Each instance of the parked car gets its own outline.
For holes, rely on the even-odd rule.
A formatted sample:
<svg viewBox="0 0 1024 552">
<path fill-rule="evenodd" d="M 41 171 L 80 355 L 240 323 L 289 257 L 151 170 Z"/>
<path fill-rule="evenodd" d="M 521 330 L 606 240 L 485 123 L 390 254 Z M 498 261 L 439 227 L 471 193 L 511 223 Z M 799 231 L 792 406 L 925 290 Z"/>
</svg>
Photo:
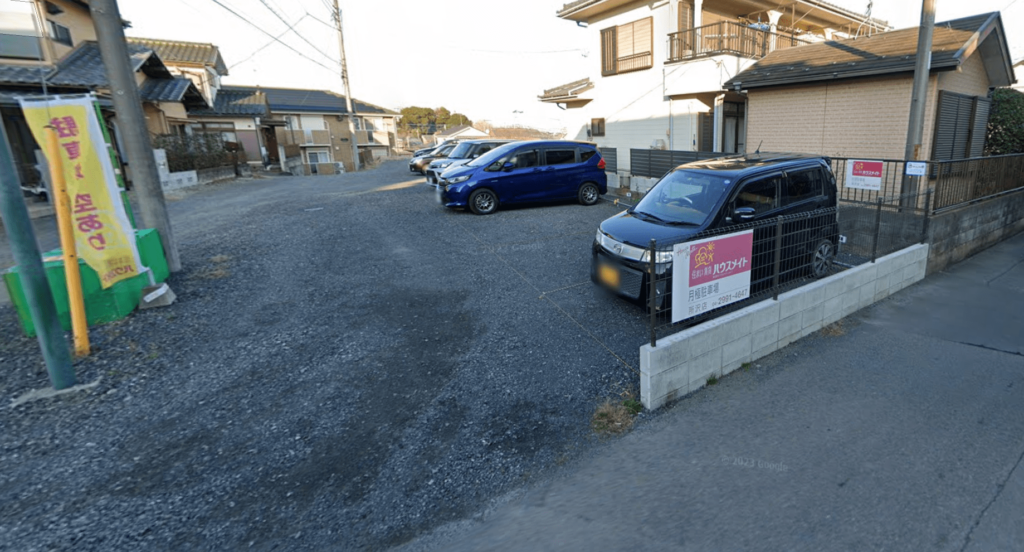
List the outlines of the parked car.
<svg viewBox="0 0 1024 552">
<path fill-rule="evenodd" d="M 453 142 L 438 147 L 423 155 L 411 159 L 409 163 L 410 172 L 417 172 L 422 175 L 426 175 L 426 169 L 433 160 L 446 157 L 458 145 Z"/>
<path fill-rule="evenodd" d="M 838 206 L 836 184 L 828 158 L 798 154 L 756 153 L 695 162 L 679 166 L 661 179 L 637 205 L 602 222 L 592 247 L 591 280 L 643 306 L 648 303 L 649 259 L 648 248 L 652 239 L 665 246 L 656 250 L 657 298 L 661 299 L 671 294 L 672 244 L 684 242 L 702 231 Z M 786 250 L 805 262 L 810 276 L 821 278 L 830 272 L 838 241 L 838 224 L 835 210 L 804 224 L 804 232 L 783 232 L 787 237 Z M 751 269 L 751 292 L 755 293 L 771 284 L 774 255 L 762 253 L 756 244 Z M 772 241 L 757 233 L 775 232 L 775 225 L 765 225 L 754 231 L 754 243 L 769 248 Z"/>
<path fill-rule="evenodd" d="M 446 140 L 442 142 L 442 143 L 423 148 L 417 150 L 413 153 L 413 157 L 419 157 L 428 154 L 436 149 L 444 147 L 458 142 L 455 140 Z"/>
<path fill-rule="evenodd" d="M 429 164 L 426 173 L 427 184 L 435 185 L 438 183 L 438 178 L 446 169 L 463 164 L 499 146 L 512 142 L 511 140 L 468 140 L 460 142 L 445 158 L 436 159 Z"/>
<path fill-rule="evenodd" d="M 510 143 L 496 148 L 469 162 L 445 171 L 437 188 L 437 200 L 448 208 L 467 208 L 480 215 L 494 213 L 500 205 L 573 199 L 585 205 L 594 205 L 607 190 L 604 160 L 593 143 L 569 141 L 531 141 Z"/>
</svg>

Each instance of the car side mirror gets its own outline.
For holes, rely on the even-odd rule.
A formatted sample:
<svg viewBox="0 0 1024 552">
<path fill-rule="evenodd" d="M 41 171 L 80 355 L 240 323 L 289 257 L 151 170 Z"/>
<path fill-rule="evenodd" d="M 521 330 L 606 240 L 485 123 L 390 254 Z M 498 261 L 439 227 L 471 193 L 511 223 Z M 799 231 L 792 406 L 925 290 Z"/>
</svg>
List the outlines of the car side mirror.
<svg viewBox="0 0 1024 552">
<path fill-rule="evenodd" d="M 751 207 L 739 207 L 734 210 L 734 220 L 746 221 L 750 220 L 754 218 L 756 214 L 756 210 Z"/>
<path fill-rule="evenodd" d="M 515 168 L 515 164 L 514 164 L 510 162 L 507 162 L 502 165 L 502 170 L 506 172 L 513 170 Z"/>
</svg>

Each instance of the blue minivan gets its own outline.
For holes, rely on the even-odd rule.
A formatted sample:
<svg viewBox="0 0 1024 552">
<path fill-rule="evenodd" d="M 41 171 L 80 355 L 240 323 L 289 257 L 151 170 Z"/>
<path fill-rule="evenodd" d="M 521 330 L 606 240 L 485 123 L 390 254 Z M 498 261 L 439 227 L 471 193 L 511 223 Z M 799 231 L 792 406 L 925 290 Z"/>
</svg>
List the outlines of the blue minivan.
<svg viewBox="0 0 1024 552">
<path fill-rule="evenodd" d="M 475 213 L 482 215 L 495 212 L 500 205 L 565 200 L 575 200 L 584 205 L 594 205 L 607 190 L 607 180 L 604 161 L 594 144 L 574 141 L 532 141 L 511 143 L 494 149 L 467 163 L 445 171 L 438 180 L 437 198 L 440 203 L 451 208 L 468 208 Z"/>
</svg>

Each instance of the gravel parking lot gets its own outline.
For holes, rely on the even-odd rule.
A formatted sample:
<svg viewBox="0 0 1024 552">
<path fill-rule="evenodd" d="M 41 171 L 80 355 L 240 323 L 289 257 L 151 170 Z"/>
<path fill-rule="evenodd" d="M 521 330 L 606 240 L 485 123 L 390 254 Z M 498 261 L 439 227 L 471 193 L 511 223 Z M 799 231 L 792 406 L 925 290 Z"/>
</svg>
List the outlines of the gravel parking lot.
<svg viewBox="0 0 1024 552">
<path fill-rule="evenodd" d="M 589 282 L 589 246 L 599 222 L 619 209 L 605 202 L 592 207 L 565 204 L 513 209 L 485 217 L 444 209 L 434 202 L 433 192 L 399 160 L 370 171 L 336 176 L 257 179 L 207 187 L 169 204 L 186 269 L 169 281 L 180 300 L 171 307 L 135 313 L 125 321 L 92 329 L 95 354 L 76 363 L 80 383 L 100 382 L 91 391 L 4 409 L 0 437 L 0 550 L 275 549 L 380 549 L 398 545 L 442 524 L 475 514 L 492 500 L 584 455 L 597 442 L 588 424 L 597 403 L 638 385 L 638 349 L 647 334 L 641 309 L 602 293 Z M 0 387 L 8 400 L 48 384 L 36 341 L 20 334 L 12 307 L 0 304 Z"/>
</svg>

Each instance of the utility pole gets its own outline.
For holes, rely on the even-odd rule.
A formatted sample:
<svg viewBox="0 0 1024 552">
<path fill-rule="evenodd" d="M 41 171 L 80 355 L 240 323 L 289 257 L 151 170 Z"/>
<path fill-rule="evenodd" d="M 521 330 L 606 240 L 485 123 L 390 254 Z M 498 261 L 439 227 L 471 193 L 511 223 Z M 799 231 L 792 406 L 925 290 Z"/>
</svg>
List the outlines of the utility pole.
<svg viewBox="0 0 1024 552">
<path fill-rule="evenodd" d="M 119 122 L 118 128 L 122 135 L 144 225 L 158 230 L 170 272 L 176 272 L 182 269 L 176 241 L 173 235 L 163 193 L 138 90 L 128 53 L 117 0 L 91 0 L 89 4 L 98 44 L 108 79 L 115 111 Z"/>
<path fill-rule="evenodd" d="M 935 0 L 923 0 L 917 50 L 913 87 L 905 153 L 905 160 L 919 160 L 924 124 L 924 111 L 928 87 L 935 13 Z M 919 177 L 905 177 L 903 180 L 905 185 L 901 195 L 916 194 L 917 190 Z M 905 198 L 912 205 L 916 205 L 916 198 Z"/>
<path fill-rule="evenodd" d="M 339 43 L 341 74 L 346 102 L 346 107 L 349 115 L 348 122 L 355 171 L 360 170 L 360 166 L 358 146 L 358 140 L 355 134 L 354 122 L 355 114 L 348 76 L 346 58 L 343 35 L 343 29 L 341 11 L 337 0 L 333 0 L 333 5 L 335 12 L 335 20 L 337 28 Z"/>
<path fill-rule="evenodd" d="M 18 266 L 18 272 L 53 388 L 59 390 L 75 385 L 76 379 L 68 346 L 57 313 L 54 299 L 47 278 L 33 227 L 19 185 L 20 181 L 9 146 L 5 129 L 0 124 L 0 212 L 15 261 Z"/>
</svg>

